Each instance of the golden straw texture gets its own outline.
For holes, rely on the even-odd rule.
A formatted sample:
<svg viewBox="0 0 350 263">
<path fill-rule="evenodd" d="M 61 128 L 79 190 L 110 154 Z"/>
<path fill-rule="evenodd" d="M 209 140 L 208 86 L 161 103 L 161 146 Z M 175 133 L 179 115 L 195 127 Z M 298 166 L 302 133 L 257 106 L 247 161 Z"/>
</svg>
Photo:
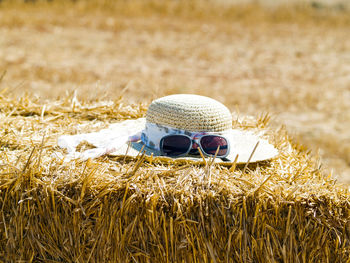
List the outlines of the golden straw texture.
<svg viewBox="0 0 350 263">
<path fill-rule="evenodd" d="M 232 128 L 232 116 L 229 110 L 221 103 L 213 99 L 204 96 L 184 94 L 177 94 L 168 96 L 155 100 L 150 105 L 146 115 L 146 120 L 149 122 L 188 131 L 194 131 L 221 132 Z"/>
<path fill-rule="evenodd" d="M 179 164 L 147 161 L 141 153 L 137 158 L 105 157 L 84 162 L 65 162 L 56 156 L 64 151 L 57 147 L 57 136 L 64 134 L 71 134 L 99 130 L 116 121 L 144 116 L 147 105 L 123 105 L 121 100 L 105 103 L 86 104 L 70 98 L 60 101 L 47 102 L 45 107 L 33 98 L 12 99 L 0 96 L 0 151 L 0 261 L 5 262 L 347 262 L 350 256 L 350 204 L 349 189 L 336 184 L 332 176 L 324 175 L 317 160 L 299 145 L 292 142 L 283 128 L 276 130 L 266 128 L 268 117 L 263 115 L 254 119 L 248 118 L 236 120 L 232 126 L 250 130 L 259 131 L 264 130 L 268 138 L 280 151 L 279 156 L 271 161 L 246 166 L 221 167 L 208 160 L 204 165 Z M 83 150 L 92 146 L 82 144 L 78 147 Z"/>
</svg>

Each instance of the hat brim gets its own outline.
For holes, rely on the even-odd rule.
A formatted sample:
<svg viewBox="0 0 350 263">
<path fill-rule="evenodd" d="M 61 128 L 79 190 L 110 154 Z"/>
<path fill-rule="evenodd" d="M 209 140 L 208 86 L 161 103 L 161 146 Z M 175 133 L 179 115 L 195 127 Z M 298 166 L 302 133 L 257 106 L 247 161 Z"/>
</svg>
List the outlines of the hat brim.
<svg viewBox="0 0 350 263">
<path fill-rule="evenodd" d="M 278 153 L 277 149 L 265 139 L 264 139 L 250 131 L 238 129 L 232 129 L 227 136 L 230 142 L 230 154 L 225 158 L 217 158 L 213 161 L 220 164 L 229 165 L 234 163 L 237 156 L 236 164 L 254 163 L 271 159 L 275 157 Z M 161 155 L 160 151 L 152 149 L 146 146 L 140 141 L 138 142 L 133 142 L 129 144 L 125 144 L 116 151 L 109 154 L 113 156 L 122 156 L 137 157 L 141 151 L 145 153 L 146 158 L 156 160 L 154 161 L 174 162 L 203 163 L 204 161 L 201 156 L 189 156 L 173 158 L 164 156 Z"/>
</svg>

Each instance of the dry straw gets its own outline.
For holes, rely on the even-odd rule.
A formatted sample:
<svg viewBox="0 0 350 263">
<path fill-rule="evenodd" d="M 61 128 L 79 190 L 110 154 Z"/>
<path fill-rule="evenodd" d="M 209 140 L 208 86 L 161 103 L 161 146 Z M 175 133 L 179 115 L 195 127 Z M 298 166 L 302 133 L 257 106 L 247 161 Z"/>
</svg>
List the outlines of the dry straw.
<svg viewBox="0 0 350 263">
<path fill-rule="evenodd" d="M 348 190 L 336 184 L 330 176 L 323 175 L 318 162 L 305 150 L 291 141 L 283 129 L 275 131 L 267 129 L 267 137 L 280 149 L 280 155 L 271 161 L 247 166 L 222 167 L 209 161 L 203 166 L 153 162 L 145 162 L 143 153 L 136 158 L 102 158 L 85 162 L 65 163 L 51 155 L 61 149 L 56 147 L 56 138 L 62 134 L 98 130 L 117 120 L 142 117 L 145 113 L 145 105 L 124 106 L 119 100 L 106 105 L 100 102 L 94 104 L 74 103 L 69 99 L 47 103 L 43 113 L 43 104 L 29 98 L 13 99 L 0 96 L 0 147 L 0 259 L 5 262 L 346 262 L 350 256 L 350 199 Z M 234 125 L 248 129 L 261 129 L 266 126 L 266 115 L 256 119 L 234 121 Z"/>
</svg>

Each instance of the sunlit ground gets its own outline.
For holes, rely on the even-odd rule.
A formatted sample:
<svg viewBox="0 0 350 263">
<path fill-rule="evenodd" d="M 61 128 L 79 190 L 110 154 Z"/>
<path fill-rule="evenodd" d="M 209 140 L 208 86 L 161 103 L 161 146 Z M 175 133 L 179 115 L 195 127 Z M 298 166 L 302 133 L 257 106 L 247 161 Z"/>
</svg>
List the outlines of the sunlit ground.
<svg viewBox="0 0 350 263">
<path fill-rule="evenodd" d="M 0 90 L 7 96 L 20 96 L 27 92 L 42 99 L 43 104 L 76 91 L 79 100 L 109 100 L 123 95 L 126 100 L 150 102 L 154 98 L 173 93 L 195 93 L 210 96 L 226 104 L 232 111 L 256 116 L 268 111 L 273 116 L 273 126 L 279 127 L 284 124 L 294 137 L 321 157 L 323 165 L 343 182 L 350 182 L 350 39 L 349 35 L 350 15 L 348 6 L 344 4 L 328 4 L 316 3 L 269 5 L 247 4 L 231 5 L 225 1 L 153 1 L 95 1 L 61 1 L 29 3 L 24 4 L 20 1 L 4 1 L 0 5 Z"/>
</svg>

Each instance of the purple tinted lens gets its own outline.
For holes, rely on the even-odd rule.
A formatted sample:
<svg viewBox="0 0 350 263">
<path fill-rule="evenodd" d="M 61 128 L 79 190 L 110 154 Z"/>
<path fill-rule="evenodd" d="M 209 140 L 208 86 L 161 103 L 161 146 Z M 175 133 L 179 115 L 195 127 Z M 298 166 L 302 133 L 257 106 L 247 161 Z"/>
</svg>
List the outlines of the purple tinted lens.
<svg viewBox="0 0 350 263">
<path fill-rule="evenodd" d="M 217 155 L 218 157 L 227 155 L 228 149 L 228 143 L 226 139 L 220 136 L 212 135 L 205 135 L 207 136 L 203 136 L 200 141 L 201 145 L 202 148 L 205 153 L 209 155 L 215 155 L 216 151 L 217 151 L 218 147 L 220 147 Z"/>
<path fill-rule="evenodd" d="M 178 156 L 187 153 L 191 145 L 191 141 L 188 137 L 181 135 L 174 135 L 163 138 L 161 143 L 162 149 L 163 154 L 167 156 Z"/>
</svg>

